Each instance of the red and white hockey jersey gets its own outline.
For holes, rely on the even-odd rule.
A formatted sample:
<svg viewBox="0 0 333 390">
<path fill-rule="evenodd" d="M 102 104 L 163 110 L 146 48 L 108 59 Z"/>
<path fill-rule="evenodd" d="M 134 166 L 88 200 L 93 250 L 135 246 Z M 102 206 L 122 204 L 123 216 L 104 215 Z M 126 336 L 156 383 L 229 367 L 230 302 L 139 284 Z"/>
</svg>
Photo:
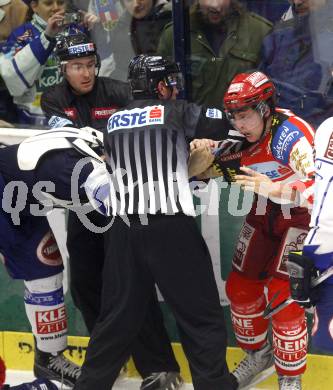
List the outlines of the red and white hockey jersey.
<svg viewBox="0 0 333 390">
<path fill-rule="evenodd" d="M 227 181 L 234 181 L 234 175 L 240 173 L 239 166 L 246 166 L 260 173 L 267 175 L 272 181 L 277 182 L 290 183 L 291 186 L 296 189 L 307 199 L 309 203 L 313 202 L 314 163 L 313 150 L 313 144 L 314 132 L 311 126 L 307 122 L 296 116 L 289 110 L 277 109 L 273 116 L 271 129 L 265 132 L 259 141 L 249 146 L 248 142 L 238 140 L 242 135 L 232 130 L 230 139 L 225 140 L 220 143 L 220 147 L 215 152 L 216 157 L 214 163 L 214 167 L 216 172 L 224 176 Z"/>
</svg>

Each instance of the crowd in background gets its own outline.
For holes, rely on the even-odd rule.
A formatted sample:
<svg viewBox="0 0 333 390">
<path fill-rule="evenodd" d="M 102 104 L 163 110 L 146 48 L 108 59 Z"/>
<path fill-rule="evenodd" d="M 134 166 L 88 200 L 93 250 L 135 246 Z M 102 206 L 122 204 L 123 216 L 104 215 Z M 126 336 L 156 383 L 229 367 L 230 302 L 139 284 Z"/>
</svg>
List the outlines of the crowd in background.
<svg viewBox="0 0 333 390">
<path fill-rule="evenodd" d="M 332 56 L 330 48 L 333 34 L 331 26 L 332 6 L 330 0 L 280 0 L 276 1 L 256 0 L 201 0 L 191 2 L 190 15 L 191 54 L 189 71 L 192 83 L 190 101 L 217 107 L 221 106 L 223 94 L 234 75 L 242 71 L 259 69 L 272 78 L 278 88 L 278 106 L 289 108 L 316 127 L 332 113 Z M 172 3 L 166 0 L 126 0 L 56 1 L 2 0 L 0 4 L 0 38 L 1 42 L 0 71 L 0 117 L 3 126 L 34 127 L 43 127 L 47 125 L 39 101 L 42 91 L 62 81 L 54 54 L 54 47 L 57 37 L 73 29 L 79 29 L 88 33 L 97 45 L 101 61 L 100 75 L 126 81 L 128 61 L 136 54 L 160 54 L 173 57 Z M 54 20 L 53 14 L 61 12 L 79 14 L 83 22 L 73 20 L 59 27 Z M 220 3 L 224 6 L 224 15 L 221 21 L 213 9 Z M 45 45 L 41 54 L 39 44 Z M 49 39 L 44 40 L 43 31 Z"/>
<path fill-rule="evenodd" d="M 112 111 L 127 104 L 127 68 L 132 58 L 137 54 L 160 55 L 171 60 L 174 55 L 174 33 L 171 2 L 166 0 L 92 0 L 88 1 L 72 0 L 0 0 L 0 127 L 49 128 L 55 121 L 54 116 L 64 114 L 74 127 L 90 126 L 98 129 L 98 125 L 90 121 L 90 114 L 103 108 L 107 115 L 103 120 L 107 120 Z M 189 15 L 190 53 L 186 59 L 188 75 L 189 100 L 199 104 L 223 110 L 223 99 L 231 82 L 238 73 L 260 70 L 272 80 L 277 90 L 277 106 L 290 110 L 307 122 L 315 129 L 333 113 L 333 61 L 332 46 L 333 30 L 332 26 L 333 6 L 331 0 L 191 0 Z M 84 230 L 79 222 L 70 215 L 67 246 L 70 252 L 72 270 L 79 264 L 81 268 L 86 257 L 86 273 L 76 273 L 72 279 L 71 289 L 76 306 L 81 310 L 89 332 L 93 329 L 99 310 L 91 316 L 84 307 L 88 302 L 79 288 L 87 286 L 84 275 L 95 281 L 88 294 L 97 293 L 93 309 L 100 308 L 100 283 L 104 258 L 103 241 L 94 240 L 93 234 Z M 89 40 L 77 42 L 81 45 L 97 44 L 93 52 L 95 57 L 80 65 L 70 63 L 71 58 L 60 58 L 61 42 L 71 45 L 71 36 L 78 36 L 85 33 Z M 181 381 L 178 366 L 171 353 L 169 367 L 161 367 L 162 372 L 172 373 L 176 384 Z M 100 250 L 101 268 L 93 271 L 90 260 Z M 98 74 L 79 85 L 75 85 L 75 79 L 92 71 Z M 271 345 L 263 347 L 268 349 L 267 368 L 272 365 Z M 108 106 L 109 95 L 104 92 L 116 92 L 112 99 L 115 106 Z M 154 371 L 141 369 L 144 380 Z M 92 243 L 96 246 L 90 255 L 87 245 Z M 220 133 L 210 134 L 211 139 L 220 139 Z M 120 100 L 117 89 L 122 90 L 123 96 Z M 75 382 L 79 374 L 69 380 Z M 166 350 L 170 352 L 167 338 Z M 102 128 L 107 125 L 99 122 Z"/>
</svg>

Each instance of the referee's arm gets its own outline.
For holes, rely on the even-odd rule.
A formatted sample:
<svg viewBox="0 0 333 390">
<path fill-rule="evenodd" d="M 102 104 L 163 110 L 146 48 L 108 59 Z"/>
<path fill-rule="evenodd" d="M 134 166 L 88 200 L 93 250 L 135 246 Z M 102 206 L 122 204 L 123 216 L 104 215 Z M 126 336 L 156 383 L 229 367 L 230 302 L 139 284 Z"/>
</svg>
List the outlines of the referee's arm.
<svg viewBox="0 0 333 390">
<path fill-rule="evenodd" d="M 227 139 L 229 131 L 231 126 L 224 112 L 216 108 L 211 108 L 204 106 L 199 106 L 193 103 L 187 105 L 185 112 L 185 116 L 184 120 L 185 124 L 185 133 L 188 139 L 191 140 L 195 138 L 207 138 L 216 140 L 220 140 Z"/>
</svg>

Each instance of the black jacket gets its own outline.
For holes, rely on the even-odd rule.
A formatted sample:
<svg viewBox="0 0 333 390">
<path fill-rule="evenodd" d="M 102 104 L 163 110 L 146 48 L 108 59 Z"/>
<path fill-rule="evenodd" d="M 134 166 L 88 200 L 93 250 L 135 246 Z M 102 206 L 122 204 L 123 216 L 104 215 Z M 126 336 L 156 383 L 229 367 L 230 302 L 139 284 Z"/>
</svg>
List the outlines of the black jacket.
<svg viewBox="0 0 333 390">
<path fill-rule="evenodd" d="M 73 123 L 72 127 L 82 127 L 89 126 L 99 130 L 106 128 L 107 122 L 112 113 L 124 106 L 130 101 L 130 92 L 129 85 L 123 82 L 103 77 L 97 77 L 95 85 L 92 91 L 84 95 L 78 95 L 74 94 L 68 82 L 64 80 L 58 85 L 51 88 L 42 95 L 41 102 L 41 106 L 48 120 L 52 117 L 61 118 L 67 118 Z"/>
</svg>

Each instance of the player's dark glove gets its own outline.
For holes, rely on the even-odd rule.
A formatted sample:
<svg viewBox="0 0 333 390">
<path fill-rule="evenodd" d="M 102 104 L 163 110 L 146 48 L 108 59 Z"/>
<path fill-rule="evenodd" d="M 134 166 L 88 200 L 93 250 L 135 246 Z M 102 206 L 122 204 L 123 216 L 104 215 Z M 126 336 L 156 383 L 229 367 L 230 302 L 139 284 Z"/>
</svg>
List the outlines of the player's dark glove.
<svg viewBox="0 0 333 390">
<path fill-rule="evenodd" d="M 296 301 L 301 307 L 308 308 L 313 307 L 318 299 L 318 288 L 311 285 L 312 280 L 319 275 L 319 271 L 317 269 L 314 265 L 312 260 L 304 255 L 300 252 L 290 252 L 288 256 L 287 267 L 288 272 L 290 280 L 290 291 L 292 299 Z"/>
<path fill-rule="evenodd" d="M 218 173 L 220 173 L 215 176 L 223 176 L 225 181 L 230 183 L 235 181 L 235 175 L 243 173 L 240 171 L 241 159 L 241 153 L 234 153 L 223 155 L 223 151 L 217 150 L 215 154 L 213 165 L 214 170 Z"/>
<path fill-rule="evenodd" d="M 57 390 L 58 388 L 57 386 L 47 379 L 37 379 L 32 382 L 26 383 L 25 383 L 15 386 L 4 385 L 4 388 L 1 390 Z"/>
</svg>

